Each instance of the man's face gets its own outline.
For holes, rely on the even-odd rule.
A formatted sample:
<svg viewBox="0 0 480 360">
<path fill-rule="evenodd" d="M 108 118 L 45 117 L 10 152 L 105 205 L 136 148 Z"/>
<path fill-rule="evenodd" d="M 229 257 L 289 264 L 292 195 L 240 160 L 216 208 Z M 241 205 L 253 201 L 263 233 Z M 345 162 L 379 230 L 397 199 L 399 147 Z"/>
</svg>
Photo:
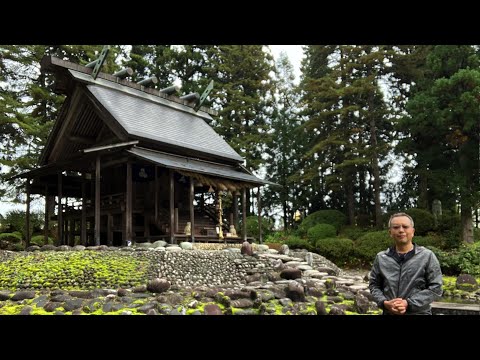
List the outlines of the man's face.
<svg viewBox="0 0 480 360">
<path fill-rule="evenodd" d="M 405 216 L 400 216 L 392 219 L 389 231 L 390 235 L 395 241 L 398 244 L 406 244 L 412 241 L 414 234 L 415 230 L 412 226 L 411 222 L 409 218 Z"/>
</svg>

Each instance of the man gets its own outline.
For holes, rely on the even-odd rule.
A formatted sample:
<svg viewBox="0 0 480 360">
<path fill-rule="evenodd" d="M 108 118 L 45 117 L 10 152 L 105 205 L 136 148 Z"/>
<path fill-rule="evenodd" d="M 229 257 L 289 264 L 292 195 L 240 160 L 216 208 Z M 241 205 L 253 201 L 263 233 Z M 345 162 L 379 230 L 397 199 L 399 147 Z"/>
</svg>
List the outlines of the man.
<svg viewBox="0 0 480 360">
<path fill-rule="evenodd" d="M 415 232 L 413 219 L 407 213 L 397 213 L 391 216 L 388 224 L 389 232 L 395 243 L 392 247 L 377 254 L 370 274 L 369 288 L 372 295 L 379 307 L 383 309 L 384 314 L 402 315 L 409 314 L 431 314 L 431 303 L 442 296 L 442 274 L 438 260 L 432 251 L 422 246 L 415 245 L 412 241 Z"/>
</svg>

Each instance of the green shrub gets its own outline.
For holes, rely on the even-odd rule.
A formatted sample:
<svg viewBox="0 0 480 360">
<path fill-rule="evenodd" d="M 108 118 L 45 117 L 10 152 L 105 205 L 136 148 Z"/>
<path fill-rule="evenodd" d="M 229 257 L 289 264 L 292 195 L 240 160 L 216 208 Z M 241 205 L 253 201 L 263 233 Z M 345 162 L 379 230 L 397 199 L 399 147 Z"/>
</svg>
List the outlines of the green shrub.
<svg viewBox="0 0 480 360">
<path fill-rule="evenodd" d="M 336 235 L 336 230 L 334 226 L 329 224 L 318 224 L 308 229 L 307 234 L 309 241 L 313 244 L 315 243 L 317 239 L 322 239 L 326 238 L 335 237 Z"/>
<path fill-rule="evenodd" d="M 295 237 L 293 232 L 294 231 L 290 230 L 282 231 L 275 231 L 270 234 L 264 238 L 264 242 L 267 243 L 278 243 L 282 244 L 289 240 L 290 238 Z"/>
<path fill-rule="evenodd" d="M 458 255 L 457 251 L 446 252 L 433 246 L 428 248 L 433 251 L 439 261 L 443 275 L 455 276 L 460 274 L 459 262 Z"/>
<path fill-rule="evenodd" d="M 416 208 L 413 208 L 406 211 L 406 213 L 412 217 L 414 221 L 415 234 L 420 236 L 425 235 L 430 231 L 434 230 L 434 219 L 433 215 L 429 212 L 425 210 Z"/>
<path fill-rule="evenodd" d="M 377 231 L 373 232 L 369 232 L 357 239 L 354 244 L 354 248 L 357 255 L 361 260 L 372 264 L 374 259 L 377 253 L 388 248 L 393 245 L 393 241 L 389 235 L 387 231 Z"/>
<path fill-rule="evenodd" d="M 45 235 L 35 235 L 37 236 L 33 236 L 30 241 L 30 245 L 34 245 L 41 246 L 45 245 L 44 236 Z M 48 237 L 48 244 L 54 244 L 54 240 L 52 237 Z"/>
<path fill-rule="evenodd" d="M 341 238 L 335 238 L 332 237 L 328 238 L 321 238 L 315 241 L 315 252 L 325 257 L 339 266 L 343 266 L 348 263 L 351 263 L 355 253 L 354 248 L 353 242 L 351 239 Z"/>
<path fill-rule="evenodd" d="M 25 238 L 25 225 L 26 215 L 25 211 L 17 210 L 12 210 L 7 212 L 2 223 L 6 230 L 10 232 L 16 231 L 21 232 L 23 238 Z M 30 233 L 39 232 L 42 228 L 44 224 L 44 214 L 40 212 L 30 212 Z"/>
<path fill-rule="evenodd" d="M 246 227 L 247 235 L 250 236 L 255 237 L 253 238 L 258 239 L 259 235 L 258 218 L 258 216 L 250 216 L 246 218 Z M 273 232 L 274 222 L 271 218 L 262 217 L 262 238 L 263 238 L 268 236 Z"/>
<path fill-rule="evenodd" d="M 24 250 L 24 244 L 22 241 L 22 236 L 19 232 L 16 232 L 12 233 L 0 233 L 0 249 L 7 250 L 13 250 L 11 251 L 20 250 Z"/>
<path fill-rule="evenodd" d="M 346 224 L 347 217 L 344 214 L 337 210 L 319 210 L 307 216 L 302 222 L 299 227 L 298 232 L 300 236 L 306 236 L 308 229 L 318 224 L 329 224 L 334 226 L 337 232 L 339 231 L 342 226 Z"/>
<path fill-rule="evenodd" d="M 363 235 L 369 231 L 369 229 L 364 228 L 356 226 L 345 226 L 340 230 L 339 237 L 347 238 L 349 239 L 356 240 Z"/>
<path fill-rule="evenodd" d="M 456 228 L 458 229 L 454 229 L 443 232 L 442 237 L 443 235 L 444 241 L 444 248 L 447 249 L 455 249 L 459 248 L 462 244 L 461 233 L 460 228 Z"/>
<path fill-rule="evenodd" d="M 14 243 L 20 243 L 22 240 L 22 235 L 18 232 L 15 232 L 11 233 L 0 233 L 0 240 L 9 241 L 7 242 Z"/>
<path fill-rule="evenodd" d="M 435 233 L 428 233 L 428 235 L 424 236 L 414 236 L 413 240 L 416 244 L 430 248 L 432 246 L 440 249 L 444 249 L 445 247 L 445 241 L 443 237 Z"/>
<path fill-rule="evenodd" d="M 461 227 L 461 219 L 459 214 L 454 213 L 451 211 L 445 210 L 447 211 L 443 211 L 442 216 L 439 217 L 438 222 L 437 231 L 443 232 L 442 233 L 451 231 L 455 232 L 459 232 Z"/>
<path fill-rule="evenodd" d="M 475 276 L 480 276 L 480 243 L 475 243 L 470 245 L 462 245 L 459 250 L 458 256 L 459 262 L 459 266 L 461 273 L 469 274 Z"/>
<path fill-rule="evenodd" d="M 301 239 L 300 237 L 296 236 L 290 236 L 288 240 L 284 242 L 289 248 L 294 249 L 305 249 L 309 251 L 313 251 L 314 247 L 305 239 Z"/>
</svg>

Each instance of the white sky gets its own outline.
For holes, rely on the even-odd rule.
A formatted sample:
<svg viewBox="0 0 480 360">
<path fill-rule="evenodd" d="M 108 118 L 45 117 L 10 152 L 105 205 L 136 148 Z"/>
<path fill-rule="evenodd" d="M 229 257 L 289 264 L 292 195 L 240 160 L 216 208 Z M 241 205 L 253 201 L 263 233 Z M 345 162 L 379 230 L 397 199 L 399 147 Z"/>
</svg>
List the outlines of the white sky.
<svg viewBox="0 0 480 360">
<path fill-rule="evenodd" d="M 301 61 L 303 57 L 302 45 L 269 45 L 270 48 L 275 59 L 277 59 L 282 51 L 286 52 L 288 57 L 294 68 L 294 72 L 296 77 L 296 81 L 298 84 L 300 77 L 300 69 Z M 25 210 L 25 204 L 15 204 L 7 202 L 0 202 L 0 214 L 5 215 L 9 211 L 15 209 Z M 38 199 L 31 202 L 32 210 L 43 210 L 43 201 Z"/>
<path fill-rule="evenodd" d="M 302 45 L 269 45 L 270 48 L 275 59 L 277 59 L 282 51 L 286 52 L 294 68 L 294 72 L 296 77 L 296 82 L 298 83 L 300 79 L 300 71 L 301 61 L 303 57 Z"/>
</svg>

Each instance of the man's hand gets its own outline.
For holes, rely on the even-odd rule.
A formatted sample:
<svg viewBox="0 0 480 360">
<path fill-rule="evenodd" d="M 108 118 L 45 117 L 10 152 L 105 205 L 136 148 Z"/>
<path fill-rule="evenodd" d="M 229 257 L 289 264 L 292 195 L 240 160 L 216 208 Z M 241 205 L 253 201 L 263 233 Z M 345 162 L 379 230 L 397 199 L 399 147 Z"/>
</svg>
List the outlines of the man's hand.
<svg viewBox="0 0 480 360">
<path fill-rule="evenodd" d="M 408 305 L 407 301 L 401 298 L 396 298 L 388 301 L 384 301 L 384 308 L 391 313 L 395 315 L 401 315 L 405 314 Z"/>
</svg>

